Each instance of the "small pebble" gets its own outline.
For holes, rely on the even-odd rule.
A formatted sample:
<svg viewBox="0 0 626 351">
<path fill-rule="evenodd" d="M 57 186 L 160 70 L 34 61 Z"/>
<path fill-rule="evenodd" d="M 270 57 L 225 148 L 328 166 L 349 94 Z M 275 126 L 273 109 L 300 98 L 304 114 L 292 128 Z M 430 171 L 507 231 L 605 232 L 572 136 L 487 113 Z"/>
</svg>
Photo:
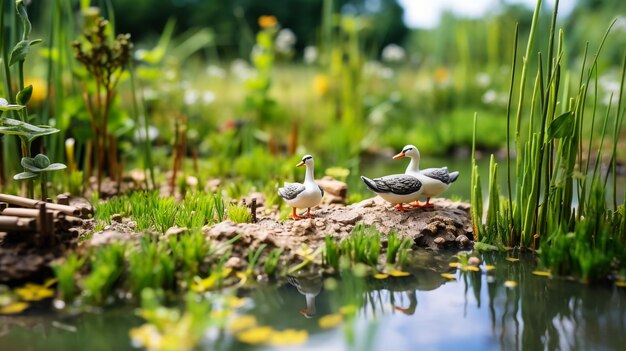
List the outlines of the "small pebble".
<svg viewBox="0 0 626 351">
<path fill-rule="evenodd" d="M 474 266 L 478 266 L 481 262 L 480 258 L 474 256 L 470 256 L 468 260 L 468 264 Z"/>
</svg>

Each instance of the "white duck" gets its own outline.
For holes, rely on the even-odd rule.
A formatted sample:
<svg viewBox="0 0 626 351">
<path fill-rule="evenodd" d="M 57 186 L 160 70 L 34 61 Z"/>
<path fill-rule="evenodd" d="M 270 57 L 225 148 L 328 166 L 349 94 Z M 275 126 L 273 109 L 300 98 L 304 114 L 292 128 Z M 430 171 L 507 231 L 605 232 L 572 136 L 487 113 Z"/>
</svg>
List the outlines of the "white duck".
<svg viewBox="0 0 626 351">
<path fill-rule="evenodd" d="M 285 182 L 283 187 L 278 189 L 278 193 L 287 203 L 289 205 L 293 207 L 293 212 L 290 218 L 297 220 L 304 218 L 297 215 L 296 210 L 298 208 L 307 208 L 307 217 L 312 218 L 313 217 L 310 212 L 311 207 L 317 206 L 321 201 L 324 194 L 323 190 L 314 180 L 314 161 L 312 155 L 305 155 L 297 166 L 295 167 L 306 166 L 306 173 L 304 183 L 291 183 Z"/>
<path fill-rule="evenodd" d="M 411 209 L 403 207 L 402 203 L 410 203 L 417 200 L 419 196 L 421 196 L 423 189 L 422 184 L 418 178 L 414 176 L 406 174 L 393 174 L 395 175 L 384 176 L 379 178 L 371 179 L 361 175 L 361 178 L 367 187 L 385 200 L 395 205 L 394 207 L 398 210 L 406 210 Z"/>
<path fill-rule="evenodd" d="M 418 200 L 411 204 L 411 205 L 419 207 L 432 207 L 433 205 L 429 202 L 431 197 L 437 196 L 449 188 L 450 184 L 456 180 L 459 175 L 459 171 L 449 172 L 447 167 L 437 168 L 430 168 L 419 171 L 420 154 L 418 149 L 413 145 L 406 145 L 401 152 L 394 156 L 393 159 L 409 157 L 411 160 L 405 172 L 405 174 L 414 176 L 418 178 L 422 184 L 423 189 L 421 195 L 427 198 L 425 205 L 420 205 Z"/>
</svg>

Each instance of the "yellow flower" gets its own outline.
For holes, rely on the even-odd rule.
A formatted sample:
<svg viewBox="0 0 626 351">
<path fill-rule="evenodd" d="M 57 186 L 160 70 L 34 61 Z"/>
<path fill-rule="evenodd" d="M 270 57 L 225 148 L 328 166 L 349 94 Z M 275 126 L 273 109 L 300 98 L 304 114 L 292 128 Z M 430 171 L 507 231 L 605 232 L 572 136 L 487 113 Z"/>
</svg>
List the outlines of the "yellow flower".
<svg viewBox="0 0 626 351">
<path fill-rule="evenodd" d="M 298 345 L 302 344 L 306 342 L 308 338 L 308 332 L 305 330 L 287 329 L 283 331 L 274 331 L 270 338 L 269 343 L 274 346 L 291 346 Z"/>
<path fill-rule="evenodd" d="M 619 280 L 615 282 L 615 285 L 618 287 L 626 287 L 626 281 L 624 280 Z"/>
<path fill-rule="evenodd" d="M 278 22 L 275 16 L 268 15 L 264 15 L 259 17 L 258 22 L 259 26 L 263 29 L 274 27 L 278 24 Z"/>
<path fill-rule="evenodd" d="M 480 270 L 480 268 L 475 266 L 468 266 L 464 267 L 464 270 L 468 271 L 479 272 Z"/>
<path fill-rule="evenodd" d="M 491 271 L 495 269 L 496 267 L 493 265 L 486 265 L 485 268 L 486 271 Z"/>
<path fill-rule="evenodd" d="M 313 90 L 316 96 L 325 96 L 328 92 L 330 89 L 330 80 L 328 76 L 323 74 L 319 74 L 314 77 L 313 82 Z"/>
<path fill-rule="evenodd" d="M 329 329 L 334 328 L 341 324 L 343 320 L 343 315 L 341 314 L 330 314 L 328 315 L 322 316 L 318 321 L 320 328 L 325 329 Z"/>
<path fill-rule="evenodd" d="M 238 340 L 242 342 L 255 345 L 264 343 L 269 341 L 275 331 L 271 327 L 265 326 L 260 327 L 255 327 L 238 334 L 237 335 Z"/>
<path fill-rule="evenodd" d="M 29 307 L 29 304 L 25 302 L 14 302 L 16 303 L 7 304 L 9 305 L 0 306 L 0 314 L 17 314 L 22 312 Z"/>
<path fill-rule="evenodd" d="M 250 329 L 257 326 L 257 321 L 255 316 L 249 315 L 242 315 L 238 316 L 230 322 L 228 327 L 231 332 L 235 334 L 247 329 Z"/>
<path fill-rule="evenodd" d="M 32 84 L 33 88 L 31 97 L 28 103 L 29 106 L 38 106 L 42 104 L 47 97 L 47 85 L 45 81 L 40 78 L 36 77 L 26 78 L 24 85 L 26 87 Z"/>
<path fill-rule="evenodd" d="M 436 69 L 435 74 L 435 79 L 437 83 L 443 83 L 447 81 L 449 76 L 449 72 L 447 68 L 443 67 L 440 67 Z"/>
<path fill-rule="evenodd" d="M 450 262 L 449 265 L 449 267 L 456 268 L 462 267 L 460 266 L 462 265 L 458 262 Z"/>
</svg>

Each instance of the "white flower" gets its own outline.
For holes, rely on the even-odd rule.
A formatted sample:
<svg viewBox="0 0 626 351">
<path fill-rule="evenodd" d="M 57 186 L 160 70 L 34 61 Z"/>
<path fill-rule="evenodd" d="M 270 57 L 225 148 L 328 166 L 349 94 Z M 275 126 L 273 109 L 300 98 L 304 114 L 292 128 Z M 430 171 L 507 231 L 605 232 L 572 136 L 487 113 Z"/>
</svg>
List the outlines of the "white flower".
<svg viewBox="0 0 626 351">
<path fill-rule="evenodd" d="M 187 105 L 195 105 L 197 102 L 199 98 L 199 93 L 195 90 L 193 90 L 189 89 L 191 90 L 186 90 L 184 94 L 184 103 Z"/>
<path fill-rule="evenodd" d="M 483 88 L 489 86 L 491 83 L 491 78 L 489 74 L 483 72 L 478 74 L 477 74 L 475 79 L 478 86 L 483 87 Z"/>
<path fill-rule="evenodd" d="M 312 64 L 316 62 L 318 57 L 318 51 L 316 47 L 314 46 L 306 46 L 304 49 L 304 62 L 308 64 Z"/>
<path fill-rule="evenodd" d="M 491 89 L 485 92 L 482 97 L 482 102 L 487 105 L 492 104 L 497 101 L 498 95 L 497 97 L 497 92 Z"/>
<path fill-rule="evenodd" d="M 275 43 L 275 47 L 277 52 L 285 54 L 288 54 L 292 52 L 297 39 L 293 31 L 287 28 L 281 29 L 277 35 Z"/>
<path fill-rule="evenodd" d="M 226 71 L 222 68 L 220 66 L 214 65 L 209 65 L 207 68 L 207 73 L 210 77 L 221 78 L 225 78 L 226 74 Z"/>
<path fill-rule="evenodd" d="M 232 74 L 240 80 L 243 81 L 251 77 L 254 72 L 252 68 L 245 60 L 239 59 L 235 59 L 231 64 L 230 70 Z"/>
<path fill-rule="evenodd" d="M 216 98 L 215 94 L 211 91 L 204 91 L 202 95 L 202 100 L 204 104 L 208 105 L 212 104 L 215 100 Z"/>
<path fill-rule="evenodd" d="M 392 63 L 395 62 L 403 62 L 406 58 L 406 53 L 405 49 L 400 46 L 396 44 L 390 44 L 383 48 L 381 56 L 383 61 Z"/>
</svg>

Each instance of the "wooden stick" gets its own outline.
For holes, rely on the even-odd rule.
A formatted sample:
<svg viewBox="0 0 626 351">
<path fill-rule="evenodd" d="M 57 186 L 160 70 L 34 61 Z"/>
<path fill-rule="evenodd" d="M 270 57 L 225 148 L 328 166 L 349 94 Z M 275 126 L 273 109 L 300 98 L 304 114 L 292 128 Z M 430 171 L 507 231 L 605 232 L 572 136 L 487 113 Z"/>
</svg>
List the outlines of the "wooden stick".
<svg viewBox="0 0 626 351">
<path fill-rule="evenodd" d="M 0 231 L 4 231 L 8 232 L 13 231 L 32 231 L 36 229 L 36 219 L 27 218 L 29 219 L 11 216 L 0 216 Z"/>
<path fill-rule="evenodd" d="M 62 194 L 57 196 L 57 203 L 61 205 L 64 205 L 69 206 L 69 197 L 66 195 L 62 195 Z"/>
<path fill-rule="evenodd" d="M 12 195 L 4 194 L 0 194 L 0 202 L 6 202 L 12 205 L 23 207 L 32 208 L 36 208 L 41 201 Z M 47 208 L 53 210 L 57 210 L 69 215 L 80 215 L 80 209 L 73 206 L 62 205 L 58 204 L 51 203 L 47 204 Z"/>
<path fill-rule="evenodd" d="M 39 209 L 15 208 L 7 208 L 3 210 L 0 210 L 0 214 L 8 216 L 24 217 L 31 218 L 36 218 L 39 214 Z M 46 210 L 51 213 L 52 213 L 55 218 L 58 218 L 60 215 L 65 216 L 63 212 L 56 210 Z"/>
</svg>

